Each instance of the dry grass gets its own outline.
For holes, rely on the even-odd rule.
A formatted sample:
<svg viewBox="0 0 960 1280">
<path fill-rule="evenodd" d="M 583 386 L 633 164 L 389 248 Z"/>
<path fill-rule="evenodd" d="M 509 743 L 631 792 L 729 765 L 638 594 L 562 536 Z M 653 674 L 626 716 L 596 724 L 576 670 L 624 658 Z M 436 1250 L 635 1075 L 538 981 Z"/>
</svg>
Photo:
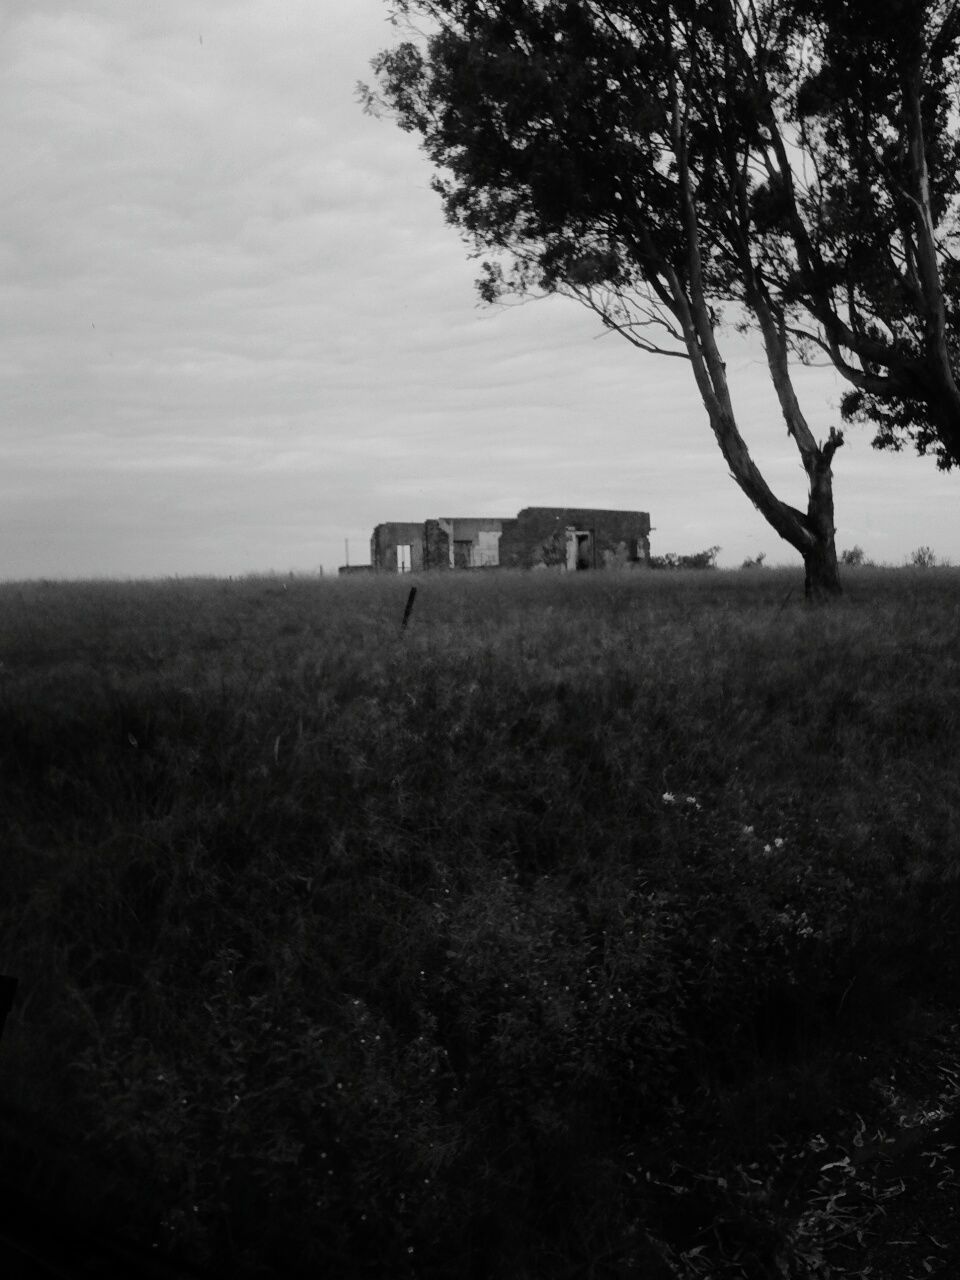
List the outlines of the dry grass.
<svg viewBox="0 0 960 1280">
<path fill-rule="evenodd" d="M 847 598 L 828 611 L 805 608 L 796 576 L 777 572 L 571 576 L 487 574 L 422 580 L 408 631 L 399 631 L 408 580 L 25 584 L 0 587 L 0 751 L 4 782 L 1 969 L 21 977 L 21 998 L 4 1035 L 0 1081 L 10 1103 L 88 1141 L 129 1179 L 131 1229 L 186 1257 L 242 1269 L 328 1265 L 341 1274 L 520 1276 L 654 1274 L 653 1250 L 676 1259 L 703 1243 L 768 1275 L 790 1238 L 772 1190 L 760 1240 L 719 1243 L 715 1223 L 742 1215 L 746 1192 L 725 1175 L 788 1145 L 858 1098 L 871 1078 L 936 1029 L 957 983 L 960 572 L 862 569 L 847 575 Z M 677 1162 L 698 1174 L 677 1212 Z"/>
</svg>

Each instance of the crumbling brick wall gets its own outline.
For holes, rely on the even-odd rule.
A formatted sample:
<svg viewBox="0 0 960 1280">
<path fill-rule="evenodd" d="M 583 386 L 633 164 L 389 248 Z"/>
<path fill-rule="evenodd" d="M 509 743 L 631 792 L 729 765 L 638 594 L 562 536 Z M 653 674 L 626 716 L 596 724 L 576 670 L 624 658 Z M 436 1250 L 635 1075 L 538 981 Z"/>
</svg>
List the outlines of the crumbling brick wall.
<svg viewBox="0 0 960 1280">
<path fill-rule="evenodd" d="M 424 568 L 429 569 L 450 569 L 449 535 L 438 519 L 426 520 L 424 527 Z"/>
<path fill-rule="evenodd" d="M 526 508 L 519 512 L 515 520 L 503 522 L 500 560 L 502 565 L 515 568 L 564 567 L 567 562 L 567 528 L 590 531 L 592 537 L 592 563 L 599 568 L 617 560 L 641 564 L 649 560 L 650 517 L 646 512 L 563 508 Z"/>
<path fill-rule="evenodd" d="M 375 527 L 371 540 L 371 564 L 377 570 L 389 572 L 398 572 L 397 546 L 405 545 L 410 547 L 411 562 L 410 567 L 411 572 L 418 572 L 424 570 L 425 536 L 424 525 L 407 522 L 388 522 Z"/>
</svg>

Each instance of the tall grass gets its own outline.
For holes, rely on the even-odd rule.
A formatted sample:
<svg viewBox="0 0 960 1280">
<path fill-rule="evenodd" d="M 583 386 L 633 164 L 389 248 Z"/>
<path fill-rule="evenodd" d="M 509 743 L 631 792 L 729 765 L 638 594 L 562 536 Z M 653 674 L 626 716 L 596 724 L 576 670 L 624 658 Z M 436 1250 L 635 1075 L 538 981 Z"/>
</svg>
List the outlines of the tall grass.
<svg viewBox="0 0 960 1280">
<path fill-rule="evenodd" d="M 408 629 L 399 629 L 409 580 L 15 584 L 0 588 L 0 756 L 5 854 L 1 867 L 0 968 L 21 978 L 21 996 L 0 1046 L 0 1085 L 12 1111 L 38 1117 L 122 1173 L 90 1211 L 126 1220 L 133 1235 L 233 1275 L 279 1268 L 397 1276 L 649 1275 L 695 1246 L 708 1223 L 743 1218 L 728 1172 L 821 1125 L 830 1108 L 862 1100 L 872 1078 L 945 1017 L 957 985 L 960 572 L 862 569 L 848 575 L 846 599 L 827 610 L 806 609 L 793 574 L 465 575 L 422 579 Z M 739 1240 L 740 1256 L 770 1275 L 789 1237 L 771 1200 L 764 1240 Z M 697 1192 L 678 1201 L 676 1167 L 698 1170 Z"/>
</svg>

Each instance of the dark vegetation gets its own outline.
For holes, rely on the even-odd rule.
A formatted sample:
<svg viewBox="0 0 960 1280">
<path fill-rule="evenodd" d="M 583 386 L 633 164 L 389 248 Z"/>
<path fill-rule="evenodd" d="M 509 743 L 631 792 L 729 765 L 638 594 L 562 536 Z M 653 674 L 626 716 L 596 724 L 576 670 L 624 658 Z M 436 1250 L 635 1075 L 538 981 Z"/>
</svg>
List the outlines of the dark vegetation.
<svg viewBox="0 0 960 1280">
<path fill-rule="evenodd" d="M 486 575 L 423 579 L 408 630 L 399 630 L 408 580 L 28 584 L 0 587 L 0 747 L 2 827 L 0 970 L 21 980 L 0 1048 L 0 1089 L 9 1113 L 84 1154 L 87 1215 L 180 1258 L 236 1276 L 277 1273 L 407 1277 L 799 1276 L 820 1262 L 844 1204 L 823 1192 L 844 1133 L 871 1134 L 949 1047 L 958 976 L 960 752 L 959 574 L 949 569 L 858 570 L 829 611 L 803 606 L 795 574 Z M 67 1188 L 34 1172 L 54 1206 Z"/>
<path fill-rule="evenodd" d="M 668 552 L 662 555 L 655 555 L 650 557 L 649 566 L 654 569 L 716 569 L 716 560 L 721 548 L 715 545 L 697 553 L 683 554 Z"/>
</svg>

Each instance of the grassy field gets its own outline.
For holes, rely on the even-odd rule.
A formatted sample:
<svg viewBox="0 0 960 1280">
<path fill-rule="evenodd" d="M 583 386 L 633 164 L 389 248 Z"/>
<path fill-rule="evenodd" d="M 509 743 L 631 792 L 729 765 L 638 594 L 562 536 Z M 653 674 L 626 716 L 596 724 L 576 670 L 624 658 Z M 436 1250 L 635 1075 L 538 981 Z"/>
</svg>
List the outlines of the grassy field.
<svg viewBox="0 0 960 1280">
<path fill-rule="evenodd" d="M 0 1088 L 11 1133 L 42 1132 L 83 1151 L 85 1212 L 175 1256 L 237 1276 L 279 1271 L 422 1278 L 798 1275 L 815 1264 L 834 1222 L 809 1204 L 848 1126 L 879 1126 L 922 1091 L 954 1041 L 960 956 L 960 570 L 862 570 L 846 573 L 846 598 L 826 610 L 805 607 L 799 575 L 780 571 L 571 575 L 478 574 L 422 579 L 408 629 L 399 627 L 410 579 L 271 580 L 10 584 L 0 587 L 0 747 L 2 826 L 0 969 L 21 979 L 0 1048 Z M 32 1177 L 52 1199 L 77 1193 L 38 1166 Z"/>
</svg>

